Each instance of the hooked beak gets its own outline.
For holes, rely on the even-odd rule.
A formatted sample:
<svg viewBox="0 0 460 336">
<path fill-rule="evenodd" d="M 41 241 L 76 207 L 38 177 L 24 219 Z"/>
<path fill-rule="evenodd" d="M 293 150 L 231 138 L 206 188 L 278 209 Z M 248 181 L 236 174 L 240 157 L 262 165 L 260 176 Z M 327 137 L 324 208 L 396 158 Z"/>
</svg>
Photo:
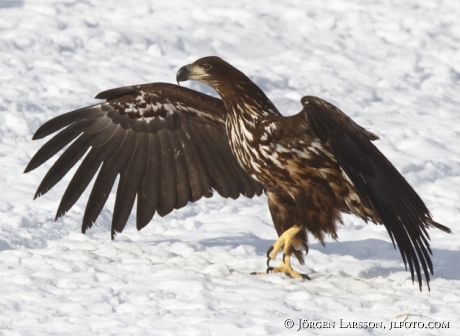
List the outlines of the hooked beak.
<svg viewBox="0 0 460 336">
<path fill-rule="evenodd" d="M 184 66 L 179 69 L 176 75 L 176 79 L 178 83 L 182 81 L 193 80 L 204 82 L 205 82 L 209 75 L 206 70 L 205 70 L 199 65 L 194 64 L 190 64 L 185 66 Z"/>
<path fill-rule="evenodd" d="M 178 71 L 176 75 L 176 80 L 179 85 L 179 82 L 187 81 L 188 80 L 190 75 L 191 75 L 191 71 L 189 69 L 190 65 L 186 65 L 186 66 L 181 67 Z"/>
</svg>

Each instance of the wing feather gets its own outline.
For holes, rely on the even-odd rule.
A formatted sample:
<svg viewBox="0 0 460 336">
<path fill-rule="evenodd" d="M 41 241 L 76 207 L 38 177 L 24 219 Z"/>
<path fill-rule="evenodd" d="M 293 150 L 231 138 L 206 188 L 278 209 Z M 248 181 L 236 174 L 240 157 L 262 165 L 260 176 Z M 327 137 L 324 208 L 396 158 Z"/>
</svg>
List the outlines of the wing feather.
<svg viewBox="0 0 460 336">
<path fill-rule="evenodd" d="M 92 225 L 96 220 L 102 210 L 103 207 L 106 202 L 115 181 L 117 175 L 108 169 L 110 160 L 117 157 L 116 155 L 121 147 L 124 143 L 128 134 L 128 132 L 120 127 L 118 127 L 112 138 L 113 140 L 107 143 L 103 151 L 100 152 L 100 156 L 99 158 L 103 163 L 97 177 L 87 203 L 82 224 L 82 233 L 85 233 L 87 229 L 92 227 Z"/>
<path fill-rule="evenodd" d="M 191 133 L 193 134 L 193 139 L 199 144 L 200 152 L 203 158 L 206 165 L 212 188 L 218 192 L 221 196 L 226 198 L 231 196 L 231 189 L 229 183 L 226 179 L 226 175 L 218 161 L 219 157 L 218 157 L 213 149 L 214 146 L 210 141 L 209 137 L 207 137 L 206 126 L 200 125 L 190 124 Z"/>
<path fill-rule="evenodd" d="M 225 156 L 222 150 L 222 147 L 227 147 L 227 142 L 223 143 L 222 139 L 219 139 L 219 135 L 211 128 L 205 128 L 206 133 L 206 137 L 212 139 L 211 146 L 210 146 L 213 154 L 217 159 L 217 161 L 219 168 L 224 174 L 224 180 L 230 193 L 230 197 L 234 199 L 238 198 L 240 194 L 239 186 L 239 182 L 234 173 L 231 167 L 227 164 Z"/>
<path fill-rule="evenodd" d="M 101 93 L 96 98 L 106 98 L 108 101 L 61 115 L 47 122 L 38 129 L 32 139 L 40 139 L 57 131 L 61 130 L 38 151 L 24 170 L 28 172 L 40 166 L 67 146 L 63 153 L 51 167 L 38 187 L 35 197 L 44 194 L 60 181 L 79 160 L 84 158 L 68 185 L 59 205 L 56 217 L 62 216 L 75 204 L 96 174 L 96 179 L 88 200 L 82 222 L 82 233 L 91 227 L 103 209 L 117 177 L 120 176 L 118 184 L 112 223 L 112 237 L 124 229 L 137 195 L 137 228 L 142 229 L 156 213 L 163 216 L 186 205 L 189 201 L 194 202 L 203 197 L 211 197 L 214 189 L 222 196 L 235 198 L 242 194 L 250 197 L 261 194 L 263 188 L 244 172 L 232 155 L 225 132 L 225 108 L 221 100 L 172 84 L 154 83 L 109 90 Z"/>
<path fill-rule="evenodd" d="M 158 134 L 149 134 L 149 142 L 148 165 L 141 187 L 138 193 L 137 216 L 137 229 L 139 230 L 146 226 L 153 217 L 158 207 L 161 191 L 161 176 L 162 158 L 160 138 Z"/>
<path fill-rule="evenodd" d="M 194 136 L 195 128 L 187 124 L 183 124 L 182 128 L 185 134 L 185 137 L 189 139 L 191 147 L 193 151 L 194 157 L 196 161 L 198 169 L 198 173 L 201 177 L 202 189 L 202 195 L 207 198 L 211 197 L 213 193 L 212 192 L 213 186 L 217 185 L 216 184 L 211 174 L 210 173 L 203 155 L 202 152 L 205 148 L 205 145 L 200 142 L 201 138 Z"/>
<path fill-rule="evenodd" d="M 36 140 L 41 139 L 73 123 L 83 119 L 87 119 L 100 118 L 103 114 L 100 110 L 100 103 L 92 106 L 87 107 L 64 114 L 54 118 L 45 123 L 40 127 L 38 128 L 33 137 L 32 140 Z"/>
<path fill-rule="evenodd" d="M 38 188 L 34 196 L 34 199 L 38 197 L 47 193 L 55 184 L 59 182 L 76 163 L 80 160 L 90 147 L 90 140 L 88 134 L 83 134 L 78 137 L 74 143 L 72 143 L 58 159 L 53 165 L 43 179 Z"/>
<path fill-rule="evenodd" d="M 107 177 L 102 183 L 102 189 L 108 193 L 112 188 L 115 181 L 116 177 L 126 169 L 133 154 L 137 146 L 139 134 L 134 132 L 127 132 L 127 135 L 123 143 L 120 148 L 117 152 L 116 155 L 109 159 L 105 172 Z M 111 235 L 113 240 L 116 233 L 122 231 L 116 231 L 117 227 L 113 225 L 119 225 L 118 218 L 118 209 L 116 217 L 115 210 L 112 220 L 112 224 Z"/>
<path fill-rule="evenodd" d="M 100 148 L 93 148 L 86 156 L 74 175 L 69 184 L 62 198 L 55 217 L 57 219 L 63 215 L 74 205 L 95 175 L 101 164 L 101 161 L 97 159 L 101 152 Z"/>
<path fill-rule="evenodd" d="M 447 232 L 451 231 L 442 225 L 432 221 L 431 215 L 422 200 L 399 172 L 370 141 L 379 138 L 359 126 L 334 106 L 317 97 L 302 97 L 303 112 L 292 118 L 291 122 L 302 124 L 305 128 L 314 133 L 321 141 L 324 150 L 330 150 L 340 166 L 351 180 L 361 198 L 371 205 L 378 217 L 378 221 L 385 226 L 392 241 L 399 248 L 404 264 L 409 267 L 413 282 L 416 276 L 421 290 L 422 282 L 422 269 L 425 276 L 425 280 L 429 288 L 430 273 L 433 274 L 433 267 L 430 255 L 429 237 L 427 227 L 436 227 Z"/>
<path fill-rule="evenodd" d="M 178 131 L 169 133 L 172 146 L 174 159 L 176 167 L 176 182 L 177 198 L 175 208 L 179 209 L 186 206 L 191 196 L 191 191 L 189 171 L 185 158 L 184 153 L 184 149 L 181 141 L 178 135 Z"/>
<path fill-rule="evenodd" d="M 140 188 L 147 168 L 149 148 L 149 139 L 147 133 L 140 133 L 138 137 L 136 147 L 126 170 L 121 172 L 114 209 L 112 226 L 116 232 L 122 232 L 131 212 L 137 194 Z"/>
<path fill-rule="evenodd" d="M 82 133 L 82 124 L 90 122 L 86 120 L 84 121 L 80 120 L 59 133 L 54 137 L 49 140 L 46 144 L 42 146 L 32 158 L 26 168 L 24 173 L 30 172 L 40 166 L 49 159 L 53 156 L 59 151 L 71 142 Z"/>
<path fill-rule="evenodd" d="M 203 183 L 200 172 L 200 167 L 197 158 L 196 158 L 193 146 L 189 139 L 187 134 L 183 127 L 177 131 L 177 135 L 183 147 L 182 154 L 183 152 L 186 167 L 187 167 L 190 186 L 190 192 L 189 201 L 194 202 L 198 200 L 203 195 L 205 195 L 205 191 L 203 187 Z"/>
<path fill-rule="evenodd" d="M 176 166 L 173 148 L 171 142 L 169 132 L 160 132 L 161 149 L 162 153 L 161 184 L 161 196 L 157 211 L 160 216 L 164 216 L 172 211 L 175 207 L 177 199 L 177 187 Z"/>
</svg>

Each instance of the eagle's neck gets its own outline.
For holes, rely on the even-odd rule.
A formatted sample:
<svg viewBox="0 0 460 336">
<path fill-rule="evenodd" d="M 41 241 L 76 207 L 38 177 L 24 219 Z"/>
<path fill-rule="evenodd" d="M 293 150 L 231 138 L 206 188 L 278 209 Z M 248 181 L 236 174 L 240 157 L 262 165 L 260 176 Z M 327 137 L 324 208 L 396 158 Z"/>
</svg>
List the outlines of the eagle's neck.
<svg viewBox="0 0 460 336">
<path fill-rule="evenodd" d="M 260 88 L 247 78 L 246 80 L 236 81 L 232 83 L 224 83 L 227 85 L 215 85 L 215 89 L 221 97 L 225 105 L 229 117 L 233 119 L 237 119 L 241 122 L 248 122 L 253 123 L 265 117 L 272 116 L 281 116 L 277 109 Z"/>
<path fill-rule="evenodd" d="M 232 150 L 236 146 L 243 147 L 247 149 L 258 145 L 259 129 L 260 123 L 268 117 L 281 116 L 277 109 L 264 93 L 251 81 L 247 78 L 246 80 L 235 81 L 231 83 L 225 83 L 225 86 L 220 86 L 214 87 L 222 99 L 227 111 L 226 124 L 226 128 Z"/>
<path fill-rule="evenodd" d="M 227 111 L 226 124 L 226 129 L 231 149 L 240 164 L 247 172 L 251 176 L 257 180 L 258 174 L 261 170 L 260 146 L 261 142 L 260 124 L 267 118 L 273 118 L 281 115 L 273 104 L 263 92 L 253 83 L 248 78 L 248 81 L 236 81 L 234 84 L 223 87 L 214 87 L 222 99 Z"/>
</svg>

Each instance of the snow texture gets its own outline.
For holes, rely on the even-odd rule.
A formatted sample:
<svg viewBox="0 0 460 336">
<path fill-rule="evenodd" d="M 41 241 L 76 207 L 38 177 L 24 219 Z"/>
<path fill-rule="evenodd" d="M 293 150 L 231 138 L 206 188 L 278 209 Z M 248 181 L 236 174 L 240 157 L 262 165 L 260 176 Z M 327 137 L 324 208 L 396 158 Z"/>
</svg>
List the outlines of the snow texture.
<svg viewBox="0 0 460 336">
<path fill-rule="evenodd" d="M 136 0 L 114 1 L 80 0 L 0 0 L 0 279 L 0 333 L 7 335 L 122 334 L 145 335 L 294 335 L 300 319 L 335 322 L 335 329 L 301 329 L 302 334 L 373 334 L 404 333 L 414 335 L 460 334 L 460 123 L 460 2 L 451 0 L 405 0 L 239 1 Z M 207 55 L 217 55 L 236 66 L 256 82 L 286 116 L 301 111 L 300 97 L 313 94 L 332 102 L 360 124 L 382 137 L 376 144 L 421 195 L 436 220 L 453 229 L 451 236 L 435 229 L 430 231 L 435 274 L 429 291 L 418 292 L 383 226 L 367 224 L 349 215 L 338 231 L 339 241 L 328 240 L 325 248 L 313 240 L 305 266 L 293 266 L 312 277 L 312 281 L 301 281 L 281 275 L 251 276 L 251 272 L 265 270 L 265 251 L 276 238 L 265 196 L 251 200 L 242 197 L 235 201 L 215 197 L 197 202 L 162 218 L 156 216 L 142 232 L 136 232 L 133 213 L 124 232 L 110 242 L 109 236 L 115 189 L 97 222 L 86 236 L 78 233 L 89 189 L 66 216 L 54 222 L 55 210 L 74 170 L 46 195 L 32 202 L 35 190 L 55 158 L 30 174 L 21 174 L 25 166 L 45 140 L 31 141 L 32 134 L 44 122 L 65 112 L 92 104 L 96 93 L 114 87 L 151 82 L 174 82 L 177 68 Z M 390 329 L 390 322 L 450 322 L 449 329 Z M 382 322 L 386 329 L 350 329 L 338 327 L 341 322 Z M 211 94 L 213 90 L 195 83 L 185 85 Z M 289 318 L 296 322 L 292 330 L 285 327 L 284 321 Z"/>
</svg>

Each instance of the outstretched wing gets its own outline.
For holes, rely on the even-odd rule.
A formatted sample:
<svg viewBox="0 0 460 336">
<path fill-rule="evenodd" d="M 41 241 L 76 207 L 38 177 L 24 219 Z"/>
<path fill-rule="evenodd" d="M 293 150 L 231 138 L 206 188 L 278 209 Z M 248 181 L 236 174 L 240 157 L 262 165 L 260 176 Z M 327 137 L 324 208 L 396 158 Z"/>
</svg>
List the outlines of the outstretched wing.
<svg viewBox="0 0 460 336">
<path fill-rule="evenodd" d="M 68 186 L 57 211 L 56 218 L 62 216 L 75 204 L 98 170 L 98 174 L 87 204 L 82 225 L 82 232 L 91 227 L 99 215 L 109 195 L 117 176 L 120 175 L 112 222 L 112 237 L 124 228 L 137 196 L 137 226 L 139 230 L 149 223 L 155 213 L 163 216 L 203 197 L 211 197 L 214 190 L 224 197 L 238 198 L 241 193 L 250 198 L 263 192 L 262 186 L 254 180 L 239 166 L 230 149 L 225 129 L 226 110 L 221 100 L 189 89 L 170 84 L 155 83 L 108 90 L 95 96 L 108 101 L 58 116 L 42 125 L 33 136 L 33 140 L 40 139 L 58 130 L 62 130 L 47 142 L 35 155 L 25 169 L 26 173 L 40 166 L 64 147 L 70 145 L 49 170 L 37 190 L 35 197 L 45 194 L 84 156 L 83 160 Z"/>
<path fill-rule="evenodd" d="M 432 220 L 431 215 L 422 200 L 404 178 L 381 152 L 370 142 L 379 138 L 355 123 L 335 106 L 319 98 L 308 96 L 302 98 L 303 111 L 294 117 L 298 123 L 315 134 L 327 150 L 331 151 L 340 166 L 352 182 L 360 197 L 366 200 L 370 204 L 391 237 L 393 245 L 397 244 L 406 267 L 409 265 L 413 282 L 415 271 L 421 290 L 422 280 L 420 265 L 422 267 L 428 287 L 430 277 L 429 272 L 433 273 L 433 268 L 430 256 L 431 252 L 427 228 L 434 227 L 450 233 L 448 228 Z"/>
</svg>

